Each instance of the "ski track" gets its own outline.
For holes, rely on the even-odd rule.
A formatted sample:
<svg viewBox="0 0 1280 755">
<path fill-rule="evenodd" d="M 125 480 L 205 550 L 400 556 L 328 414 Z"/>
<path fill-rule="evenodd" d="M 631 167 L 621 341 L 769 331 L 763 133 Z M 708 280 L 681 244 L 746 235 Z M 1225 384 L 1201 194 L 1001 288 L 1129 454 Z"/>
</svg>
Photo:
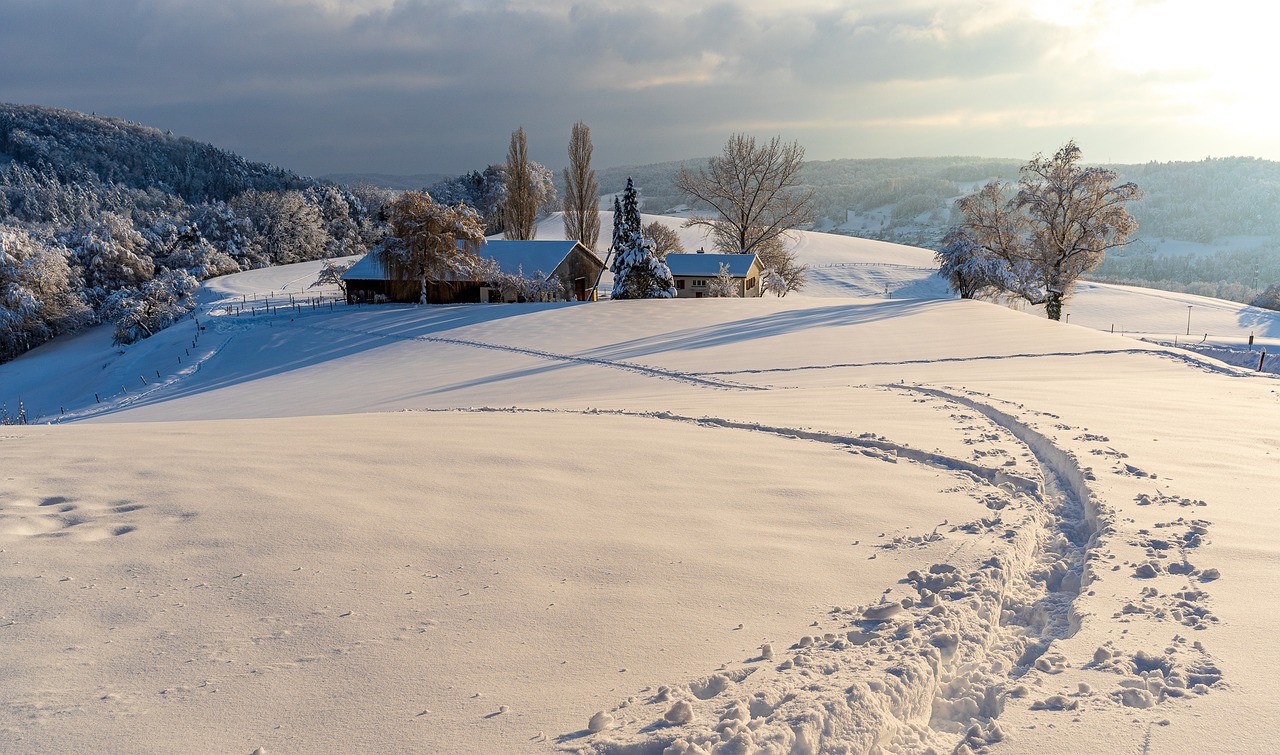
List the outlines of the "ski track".
<svg viewBox="0 0 1280 755">
<path fill-rule="evenodd" d="M 559 750 L 597 755 L 711 755 L 721 753 L 771 753 L 981 751 L 1004 738 L 998 720 L 1008 700 L 1029 697 L 1031 688 L 1019 681 L 1028 674 L 1056 674 L 1069 664 L 1054 643 L 1071 637 L 1081 628 L 1074 601 L 1093 580 L 1099 545 L 1112 530 L 1112 518 L 1090 491 L 1087 475 L 1071 454 L 1014 416 L 968 396 L 929 386 L 887 385 L 884 390 L 907 392 L 976 412 L 1031 452 L 1040 480 L 897 444 L 873 434 L 841 434 L 655 411 L 478 408 L 428 411 L 535 413 L 542 412 L 641 417 L 721 429 L 755 431 L 852 450 L 890 461 L 901 459 L 943 468 L 1000 500 L 993 519 L 983 518 L 994 552 L 971 574 L 949 563 L 934 564 L 925 575 L 913 570 L 876 605 L 833 609 L 827 620 L 837 622 L 840 630 L 802 638 L 784 650 L 762 645 L 760 656 L 699 679 L 646 689 L 609 711 L 598 711 L 585 729 L 555 738 Z M 1117 651 L 1106 659 L 1109 669 L 1129 674 L 1120 686 L 1142 686 L 1152 662 L 1171 674 L 1196 677 L 1164 657 L 1154 661 L 1140 651 L 1132 658 Z M 1029 701 L 1033 709 L 1069 710 L 1079 704 L 1061 696 Z M 1136 688 L 1112 694 L 1124 706 Z"/>
</svg>

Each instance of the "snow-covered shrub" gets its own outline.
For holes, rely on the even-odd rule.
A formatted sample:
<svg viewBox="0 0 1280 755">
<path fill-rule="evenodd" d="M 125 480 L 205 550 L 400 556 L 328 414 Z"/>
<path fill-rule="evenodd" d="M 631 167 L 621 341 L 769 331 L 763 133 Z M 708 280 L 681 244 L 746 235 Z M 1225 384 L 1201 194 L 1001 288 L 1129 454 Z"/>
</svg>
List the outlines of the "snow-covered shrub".
<svg viewBox="0 0 1280 755">
<path fill-rule="evenodd" d="M 488 280 L 493 287 L 497 288 L 504 302 L 516 301 L 537 302 L 558 301 L 564 299 L 565 287 L 558 277 L 549 278 L 541 271 L 536 271 L 532 277 L 525 277 L 522 266 L 514 274 L 498 272 L 489 275 Z"/>
<path fill-rule="evenodd" d="M 728 265 L 720 262 L 718 275 L 708 281 L 706 296 L 714 298 L 740 298 L 738 283 L 731 274 Z"/>
</svg>

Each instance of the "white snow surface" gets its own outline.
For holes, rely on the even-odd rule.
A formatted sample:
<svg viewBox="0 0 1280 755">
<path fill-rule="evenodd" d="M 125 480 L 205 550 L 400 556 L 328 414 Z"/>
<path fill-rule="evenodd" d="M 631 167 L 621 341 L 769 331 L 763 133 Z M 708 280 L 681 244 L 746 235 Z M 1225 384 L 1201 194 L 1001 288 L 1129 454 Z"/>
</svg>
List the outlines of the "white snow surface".
<svg viewBox="0 0 1280 755">
<path fill-rule="evenodd" d="M 310 285 L 319 263 L 255 271 L 207 282 L 198 315 L 132 347 L 112 347 L 108 327 L 58 340 L 0 367 L 0 402 L 44 424 L 0 426 L 0 750 L 20 752 L 879 753 L 1259 752 L 1275 750 L 1280 460 L 1280 379 L 1166 344 L 1186 340 L 1188 306 L 1197 347 L 1280 348 L 1277 313 L 1186 295 L 1086 283 L 1068 306 L 1069 325 L 993 304 L 948 299 L 925 250 L 822 234 L 801 234 L 796 249 L 814 275 L 804 294 L 778 298 L 498 305 L 348 307 Z M 553 217 L 538 237 L 557 238 Z"/>
</svg>

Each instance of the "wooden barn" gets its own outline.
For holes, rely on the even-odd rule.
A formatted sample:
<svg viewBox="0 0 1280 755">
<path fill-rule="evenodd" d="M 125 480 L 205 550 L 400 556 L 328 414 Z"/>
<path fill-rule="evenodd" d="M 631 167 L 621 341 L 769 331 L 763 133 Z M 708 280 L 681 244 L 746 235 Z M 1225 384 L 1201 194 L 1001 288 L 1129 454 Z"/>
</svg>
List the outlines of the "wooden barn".
<svg viewBox="0 0 1280 755">
<path fill-rule="evenodd" d="M 540 273 L 546 281 L 556 277 L 563 286 L 565 297 L 580 301 L 597 299 L 595 286 L 605 263 L 578 241 L 544 240 L 519 241 L 513 240 L 490 240 L 481 246 L 478 253 L 495 261 L 501 272 L 531 278 Z M 391 279 L 375 251 L 371 252 L 357 262 L 342 275 L 348 302 L 391 302 L 418 303 L 420 295 L 420 283 L 416 280 Z M 446 280 L 427 283 L 427 300 L 432 304 L 497 302 L 500 298 L 491 281 L 471 280 Z"/>
</svg>

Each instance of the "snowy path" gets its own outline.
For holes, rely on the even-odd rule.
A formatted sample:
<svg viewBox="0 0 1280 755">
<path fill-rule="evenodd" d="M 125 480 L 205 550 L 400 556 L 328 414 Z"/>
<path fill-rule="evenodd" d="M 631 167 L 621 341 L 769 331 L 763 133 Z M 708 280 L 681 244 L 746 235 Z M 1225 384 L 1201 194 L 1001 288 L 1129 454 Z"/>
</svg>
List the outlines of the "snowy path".
<svg viewBox="0 0 1280 755">
<path fill-rule="evenodd" d="M 764 645 L 760 656 L 706 677 L 647 688 L 612 710 L 597 712 L 587 730 L 563 734 L 557 740 L 563 750 L 601 754 L 753 752 L 910 752 L 928 749 L 984 748 L 1005 738 L 998 721 L 1008 701 L 1033 695 L 1024 677 L 1056 675 L 1071 663 L 1116 669 L 1122 677 L 1115 695 L 1122 704 L 1141 708 L 1152 703 L 1145 674 L 1155 666 L 1172 682 L 1162 693 L 1203 694 L 1217 681 L 1211 659 L 1197 647 L 1190 661 L 1100 649 L 1089 659 L 1069 659 L 1056 644 L 1075 636 L 1083 621 L 1075 602 L 1095 577 L 1091 566 L 1101 558 L 1114 515 L 1096 497 L 1073 454 L 1014 416 L 967 395 L 928 386 L 887 386 L 891 390 L 927 396 L 983 418 L 989 430 L 1007 433 L 1033 456 L 1040 480 L 1006 479 L 960 460 L 922 452 L 880 438 L 854 437 L 713 418 L 692 418 L 659 411 L 647 415 L 656 419 L 772 434 L 904 459 L 964 472 L 986 495 L 993 515 L 951 529 L 981 535 L 991 553 L 978 564 L 937 563 L 926 572 L 912 571 L 877 604 L 832 610 L 823 632 L 802 637 L 785 650 Z M 1073 710 L 1079 701 L 1061 694 L 1027 701 L 1033 710 Z M 955 421 L 967 422 L 973 415 L 958 414 Z"/>
</svg>

